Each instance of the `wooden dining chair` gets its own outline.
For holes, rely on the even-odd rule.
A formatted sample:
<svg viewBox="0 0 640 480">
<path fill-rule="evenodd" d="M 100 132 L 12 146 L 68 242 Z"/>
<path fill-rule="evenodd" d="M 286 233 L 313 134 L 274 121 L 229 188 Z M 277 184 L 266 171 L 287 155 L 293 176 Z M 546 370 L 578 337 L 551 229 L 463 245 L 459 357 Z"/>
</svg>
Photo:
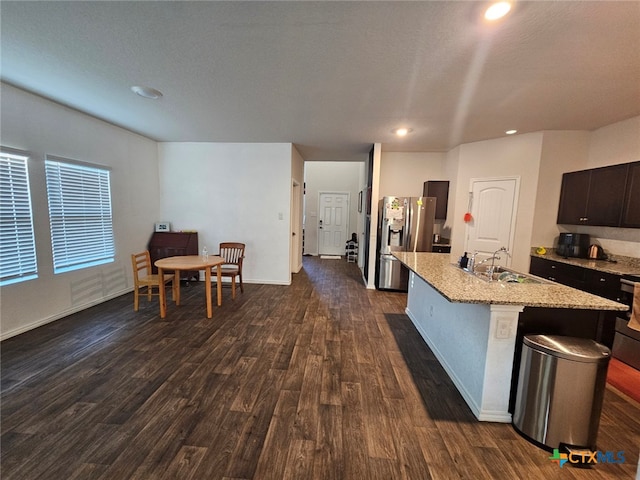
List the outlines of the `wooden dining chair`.
<svg viewBox="0 0 640 480">
<path fill-rule="evenodd" d="M 164 274 L 164 285 L 160 286 L 160 279 L 158 274 L 152 274 L 151 261 L 149 251 L 143 252 L 131 255 L 133 269 L 134 283 L 134 311 L 139 311 L 139 300 L 140 290 L 146 287 L 146 292 L 149 302 L 153 294 L 159 296 L 160 288 L 165 288 L 166 284 L 174 281 L 174 274 Z M 157 286 L 157 292 L 152 291 Z M 175 294 L 172 294 L 174 301 L 175 299 Z"/>
<path fill-rule="evenodd" d="M 231 278 L 232 298 L 235 299 L 236 285 L 236 277 L 238 277 L 241 292 L 244 293 L 242 274 L 242 270 L 245 248 L 245 244 L 236 242 L 223 242 L 219 244 L 219 251 L 218 256 L 224 258 L 225 262 L 221 267 L 221 276 Z M 215 267 L 213 271 L 215 274 Z"/>
</svg>

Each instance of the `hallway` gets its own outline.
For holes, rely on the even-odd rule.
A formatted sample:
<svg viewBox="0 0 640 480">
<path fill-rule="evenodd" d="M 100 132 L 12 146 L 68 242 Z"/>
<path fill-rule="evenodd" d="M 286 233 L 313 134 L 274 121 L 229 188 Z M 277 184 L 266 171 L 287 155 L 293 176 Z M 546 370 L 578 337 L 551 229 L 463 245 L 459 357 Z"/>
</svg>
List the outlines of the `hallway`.
<svg viewBox="0 0 640 480">
<path fill-rule="evenodd" d="M 405 294 L 366 290 L 356 264 L 304 256 L 304 267 L 289 286 L 247 284 L 234 301 L 228 288 L 223 289 L 223 305 L 214 311 L 212 320 L 205 317 L 203 282 L 182 287 L 183 305 L 169 305 L 166 320 L 159 320 L 157 299 L 141 301 L 140 312 L 133 312 L 133 294 L 126 295 L 2 342 L 2 399 L 1 475 L 3 480 L 32 479 L 287 479 L 347 480 L 376 479 L 634 479 L 640 442 L 640 406 L 608 387 L 606 391 L 598 444 L 600 451 L 624 451 L 625 464 L 599 464 L 590 469 L 562 468 L 549 460 L 551 454 L 525 441 L 509 425 L 477 421 L 404 312 Z"/>
</svg>

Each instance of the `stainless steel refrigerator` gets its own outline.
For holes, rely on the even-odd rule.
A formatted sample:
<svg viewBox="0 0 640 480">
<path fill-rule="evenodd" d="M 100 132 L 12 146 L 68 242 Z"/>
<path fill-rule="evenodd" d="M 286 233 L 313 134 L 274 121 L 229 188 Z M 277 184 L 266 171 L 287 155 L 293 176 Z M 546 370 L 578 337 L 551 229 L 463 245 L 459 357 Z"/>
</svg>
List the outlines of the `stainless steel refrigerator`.
<svg viewBox="0 0 640 480">
<path fill-rule="evenodd" d="M 393 256 L 391 252 L 431 252 L 432 248 L 436 198 L 432 197 L 402 197 L 388 196 L 379 201 L 377 254 L 376 271 L 376 288 L 381 289 L 407 291 L 409 273 L 407 268 Z"/>
</svg>

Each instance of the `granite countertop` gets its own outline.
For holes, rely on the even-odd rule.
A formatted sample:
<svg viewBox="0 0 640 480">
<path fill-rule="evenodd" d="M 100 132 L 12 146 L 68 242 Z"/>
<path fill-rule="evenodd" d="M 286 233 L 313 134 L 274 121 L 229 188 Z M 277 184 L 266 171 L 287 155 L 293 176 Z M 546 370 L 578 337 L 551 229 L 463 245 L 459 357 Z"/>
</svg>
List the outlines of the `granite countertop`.
<svg viewBox="0 0 640 480">
<path fill-rule="evenodd" d="M 418 252 L 399 252 L 392 254 L 411 270 L 451 302 L 462 303 L 509 305 L 519 305 L 535 307 L 626 311 L 628 306 L 553 282 L 545 280 L 539 284 L 488 282 L 462 270 L 459 266 L 451 263 L 449 254 Z"/>
<path fill-rule="evenodd" d="M 581 258 L 564 257 L 556 254 L 554 248 L 547 248 L 547 253 L 543 255 L 535 253 L 535 248 L 532 248 L 531 256 L 568 264 L 613 274 L 622 275 L 640 275 L 640 258 L 620 256 L 613 256 L 616 263 L 606 260 L 597 260 Z"/>
</svg>

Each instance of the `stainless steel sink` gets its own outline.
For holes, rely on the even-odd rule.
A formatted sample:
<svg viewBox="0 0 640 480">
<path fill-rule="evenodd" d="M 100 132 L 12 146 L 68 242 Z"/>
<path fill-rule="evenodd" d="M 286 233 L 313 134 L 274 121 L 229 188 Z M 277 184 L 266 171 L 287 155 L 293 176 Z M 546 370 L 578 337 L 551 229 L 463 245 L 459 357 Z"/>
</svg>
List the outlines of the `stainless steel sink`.
<svg viewBox="0 0 640 480">
<path fill-rule="evenodd" d="M 549 283 L 549 282 L 541 278 L 526 274 L 521 273 L 502 266 L 494 266 L 492 274 L 489 273 L 491 269 L 490 266 L 481 265 L 477 267 L 474 272 L 468 272 L 487 282 L 494 281 L 502 283 L 523 284 L 540 284 Z"/>
</svg>

